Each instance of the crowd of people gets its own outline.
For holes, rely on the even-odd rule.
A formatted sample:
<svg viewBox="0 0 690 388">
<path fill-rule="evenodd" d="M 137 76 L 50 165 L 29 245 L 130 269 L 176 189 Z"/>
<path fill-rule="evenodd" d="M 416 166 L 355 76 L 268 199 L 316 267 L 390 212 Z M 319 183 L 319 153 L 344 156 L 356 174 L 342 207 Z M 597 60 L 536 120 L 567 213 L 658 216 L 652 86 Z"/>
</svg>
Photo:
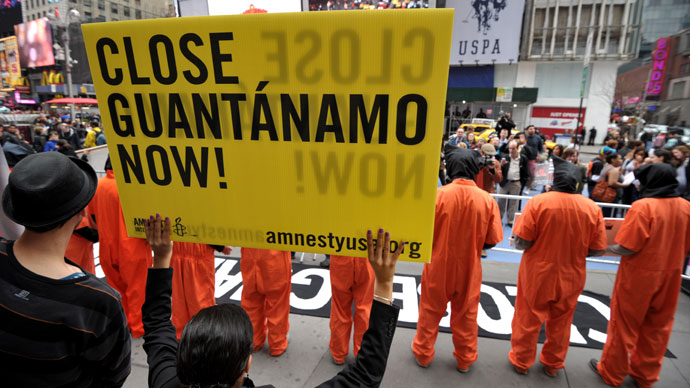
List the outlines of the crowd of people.
<svg viewBox="0 0 690 388">
<path fill-rule="evenodd" d="M 679 184 L 676 190 L 681 197 L 690 198 L 690 146 L 684 144 L 677 134 L 660 134 L 646 142 L 644 134 L 640 140 L 628 140 L 628 132 L 623 135 L 618 131 L 609 132 L 604 141 L 604 146 L 599 149 L 595 158 L 587 164 L 580 163 L 580 137 L 573 135 L 568 145 L 557 144 L 550 150 L 546 150 L 544 138 L 533 125 L 527 126 L 523 132 L 511 133 L 505 126 L 501 126 L 499 120 L 498 129 L 486 138 L 477 139 L 472 127 L 458 127 L 455 134 L 448 139 L 447 143 L 453 146 L 475 150 L 477 157 L 487 159 L 487 168 L 482 170 L 477 180 L 477 184 L 488 192 L 513 195 L 529 194 L 531 190 L 540 189 L 533 184 L 537 163 L 551 162 L 554 156 L 564 159 L 578 166 L 578 193 L 582 193 L 587 186 L 586 195 L 597 202 L 629 205 L 639 198 L 639 180 L 631 179 L 635 171 L 645 165 L 653 163 L 666 163 L 672 166 L 676 172 L 676 178 Z M 507 214 L 506 224 L 512 227 L 514 215 L 519 205 L 517 200 L 499 199 L 501 215 Z M 439 173 L 440 185 L 448 182 L 444 170 L 443 153 Z M 602 197 L 599 192 L 593 194 L 597 184 L 608 187 L 609 196 Z M 609 217 L 617 213 L 610 207 L 603 207 L 604 216 Z M 542 192 L 550 190 L 550 184 L 541 188 Z M 506 114 L 501 120 L 510 119 L 510 115 Z"/>
<path fill-rule="evenodd" d="M 242 248 L 240 264 L 243 284 L 240 306 L 214 304 L 214 249 L 229 254 L 230 247 L 170 242 L 170 220 L 163 215 L 151 216 L 145 223 L 147 239 L 128 238 L 112 168 L 99 180 L 89 164 L 54 151 L 27 156 L 15 165 L 1 199 L 5 216 L 26 228 L 16 241 L 0 240 L 0 286 L 10 292 L 0 293 L 4 315 L 0 323 L 0 362 L 12 372 L 4 381 L 13 386 L 122 386 L 130 371 L 131 337 L 143 336 L 149 369 L 149 387 L 205 386 L 218 387 L 254 386 L 248 375 L 253 355 L 267 345 L 270 356 L 279 357 L 288 350 L 291 273 L 290 252 Z M 546 339 L 539 360 L 546 375 L 555 377 L 565 365 L 574 310 L 586 279 L 586 256 L 605 254 L 622 256 L 613 293 L 607 341 L 600 360 L 591 360 L 592 369 L 609 385 L 619 385 L 629 373 L 640 387 L 648 387 L 658 380 L 678 300 L 683 260 L 690 250 L 690 204 L 679 192 L 678 170 L 660 156 L 646 164 L 632 147 L 638 199 L 629 210 L 613 245 L 607 246 L 602 209 L 581 193 L 584 180 L 591 179 L 578 164 L 576 148 L 558 147 L 549 156 L 533 125 L 517 135 L 502 133 L 474 150 L 463 147 L 465 135 L 443 146 L 443 183 L 437 193 L 431 261 L 423 266 L 417 331 L 410 347 L 417 364 L 425 369 L 433 360 L 440 321 L 451 303 L 450 324 L 457 372 L 468 373 L 477 359 L 477 319 L 482 278 L 481 255 L 503 240 L 503 214 L 513 225 L 511 242 L 524 251 L 520 265 L 509 358 L 516 373 L 527 374 L 535 361 L 539 329 L 546 322 Z M 379 386 L 383 378 L 399 310 L 393 298 L 394 266 L 405 245 L 401 241 L 392 252 L 391 236 L 381 229 L 367 234 L 368 259 L 332 256 L 330 266 L 332 299 L 329 347 L 334 364 L 344 364 L 352 332 L 354 363 L 320 386 Z M 508 204 L 505 213 L 489 194 L 499 184 L 499 192 L 520 192 L 531 183 L 535 161 L 548 156 L 554 163 L 554 180 L 544 192 L 527 202 L 517 222 Z M 600 152 L 606 162 L 598 173 L 608 178 L 623 165 L 613 147 Z M 98 231 L 100 263 L 108 283 L 94 277 L 93 234 Z"/>
<path fill-rule="evenodd" d="M 0 140 L 6 160 L 11 167 L 27 156 L 35 153 L 55 151 L 68 156 L 76 156 L 75 151 L 106 144 L 105 134 L 100 127 L 100 123 L 98 119 L 87 121 L 71 120 L 68 115 L 60 116 L 56 114 L 46 115 L 41 114 L 27 133 L 23 132 L 14 124 L 0 125 Z"/>
<path fill-rule="evenodd" d="M 604 142 L 604 146 L 598 151 L 598 155 L 589 164 L 587 168 L 587 179 L 590 197 L 598 202 L 619 203 L 629 205 L 640 198 L 639 180 L 633 178 L 635 172 L 643 166 L 654 163 L 664 163 L 670 165 L 675 172 L 678 183 L 676 190 L 677 194 L 690 200 L 690 188 L 688 184 L 690 177 L 690 147 L 682 142 L 678 135 L 671 134 L 667 137 L 663 135 L 657 136 L 653 142 L 644 140 L 644 134 L 640 140 L 627 140 L 627 136 L 621 136 L 618 131 L 611 131 L 607 136 Z M 605 198 L 599 192 L 593 193 L 597 186 L 606 188 L 603 193 L 609 192 Z M 612 208 L 607 208 L 604 215 L 609 217 Z"/>
</svg>

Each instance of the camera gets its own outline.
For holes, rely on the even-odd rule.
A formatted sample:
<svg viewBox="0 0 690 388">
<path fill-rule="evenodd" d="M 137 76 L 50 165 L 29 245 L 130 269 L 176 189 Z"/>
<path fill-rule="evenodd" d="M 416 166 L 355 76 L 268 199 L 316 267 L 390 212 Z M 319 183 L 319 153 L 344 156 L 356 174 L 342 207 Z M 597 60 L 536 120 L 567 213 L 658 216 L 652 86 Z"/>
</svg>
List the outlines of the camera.
<svg viewBox="0 0 690 388">
<path fill-rule="evenodd" d="M 486 166 L 493 167 L 494 165 L 494 157 L 489 155 L 484 155 L 479 161 L 479 163 L 480 167 L 484 167 Z"/>
</svg>

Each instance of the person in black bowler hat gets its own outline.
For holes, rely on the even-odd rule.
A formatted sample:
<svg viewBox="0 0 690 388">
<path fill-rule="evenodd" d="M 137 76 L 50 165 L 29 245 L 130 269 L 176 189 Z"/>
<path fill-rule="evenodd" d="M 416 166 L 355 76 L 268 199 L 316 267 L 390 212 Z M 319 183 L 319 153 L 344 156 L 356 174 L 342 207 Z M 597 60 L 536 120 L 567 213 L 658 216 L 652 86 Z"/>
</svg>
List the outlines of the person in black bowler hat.
<svg viewBox="0 0 690 388">
<path fill-rule="evenodd" d="M 97 180 L 95 172 L 86 162 L 54 152 L 30 155 L 19 162 L 10 174 L 2 196 L 3 211 L 9 219 L 24 226 L 25 230 L 16 241 L 0 240 L 0 370 L 11 372 L 2 373 L 3 385 L 17 387 L 97 386 L 102 387 L 120 387 L 130 373 L 130 356 L 131 342 L 119 294 L 105 283 L 63 256 L 73 231 L 85 214 L 85 208 L 96 192 Z"/>
</svg>

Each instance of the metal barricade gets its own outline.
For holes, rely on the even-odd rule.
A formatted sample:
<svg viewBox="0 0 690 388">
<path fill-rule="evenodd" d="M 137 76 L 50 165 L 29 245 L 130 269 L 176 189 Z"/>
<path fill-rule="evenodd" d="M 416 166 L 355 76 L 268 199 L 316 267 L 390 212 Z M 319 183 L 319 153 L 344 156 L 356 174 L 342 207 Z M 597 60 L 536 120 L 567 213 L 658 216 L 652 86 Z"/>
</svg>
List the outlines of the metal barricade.
<svg viewBox="0 0 690 388">
<path fill-rule="evenodd" d="M 602 208 L 607 207 L 614 209 L 620 209 L 622 213 L 620 217 L 606 217 L 609 218 L 624 218 L 625 214 L 632 205 L 594 202 Z M 533 197 L 528 196 L 501 194 L 489 194 L 495 198 L 502 198 L 510 200 L 527 201 Z M 615 260 L 611 260 L 589 257 L 585 259 L 587 262 L 618 265 L 621 263 Z M 495 247 L 490 250 L 492 251 L 510 253 L 522 255 L 522 251 L 516 249 L 506 248 L 497 248 Z M 681 278 L 690 280 L 690 276 L 681 274 Z M 508 201 L 506 201 L 506 208 L 508 205 Z M 505 208 L 504 212 L 508 210 Z"/>
</svg>

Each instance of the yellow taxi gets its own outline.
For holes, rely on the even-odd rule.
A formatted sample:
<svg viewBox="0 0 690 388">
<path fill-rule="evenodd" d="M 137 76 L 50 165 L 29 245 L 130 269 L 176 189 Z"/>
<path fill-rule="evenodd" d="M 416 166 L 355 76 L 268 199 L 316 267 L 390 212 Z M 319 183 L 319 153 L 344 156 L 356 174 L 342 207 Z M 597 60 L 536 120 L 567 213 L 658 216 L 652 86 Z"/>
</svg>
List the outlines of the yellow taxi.
<svg viewBox="0 0 690 388">
<path fill-rule="evenodd" d="M 497 131 L 494 129 L 486 129 L 486 130 L 479 132 L 474 131 L 475 137 L 476 138 L 483 138 L 487 140 L 488 140 L 489 136 L 494 135 L 492 134 L 497 134 Z M 514 128 L 512 131 L 511 129 L 511 135 L 516 135 L 520 132 Z"/>
<path fill-rule="evenodd" d="M 465 123 L 460 126 L 467 132 L 467 127 L 474 127 L 475 136 L 478 136 L 478 132 L 480 132 L 488 129 L 492 129 L 496 127 L 496 121 L 491 119 L 474 118 L 470 123 Z"/>
</svg>

